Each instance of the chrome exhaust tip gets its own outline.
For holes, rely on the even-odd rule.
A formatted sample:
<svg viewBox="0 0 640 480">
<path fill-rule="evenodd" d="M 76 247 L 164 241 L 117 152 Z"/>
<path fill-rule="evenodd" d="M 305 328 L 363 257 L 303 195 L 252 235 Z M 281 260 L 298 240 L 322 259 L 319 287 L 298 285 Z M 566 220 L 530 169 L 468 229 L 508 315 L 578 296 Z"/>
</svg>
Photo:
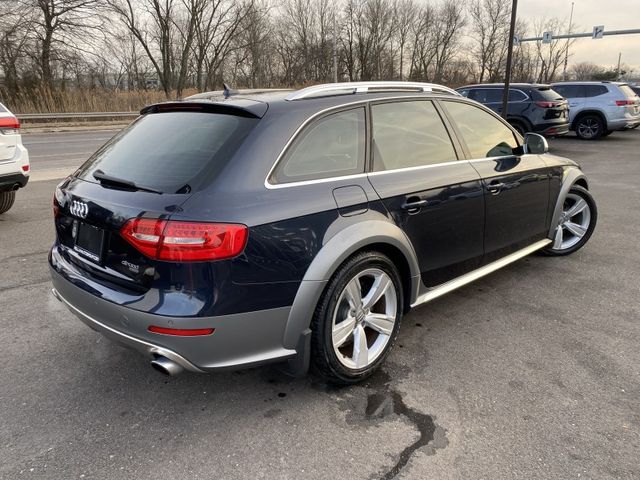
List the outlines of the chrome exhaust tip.
<svg viewBox="0 0 640 480">
<path fill-rule="evenodd" d="M 166 357 L 160 356 L 151 361 L 151 366 L 157 371 L 165 375 L 170 376 L 176 376 L 184 370 L 182 366 Z"/>
</svg>

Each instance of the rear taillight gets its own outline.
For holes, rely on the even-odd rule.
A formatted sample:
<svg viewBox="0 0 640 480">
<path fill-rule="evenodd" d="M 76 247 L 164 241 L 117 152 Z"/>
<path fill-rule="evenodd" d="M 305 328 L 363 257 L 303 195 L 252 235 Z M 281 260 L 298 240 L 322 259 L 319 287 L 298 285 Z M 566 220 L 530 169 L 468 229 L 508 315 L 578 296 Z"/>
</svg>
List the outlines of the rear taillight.
<svg viewBox="0 0 640 480">
<path fill-rule="evenodd" d="M 617 100 L 616 103 L 617 106 L 621 106 L 634 105 L 636 101 L 632 100 Z"/>
<path fill-rule="evenodd" d="M 536 105 L 542 108 L 554 108 L 562 106 L 565 103 L 561 101 L 560 102 L 542 101 L 535 101 Z"/>
<path fill-rule="evenodd" d="M 5 134 L 11 134 L 18 133 L 20 126 L 20 121 L 15 117 L 11 116 L 9 117 L 0 117 L 0 133 Z"/>
<path fill-rule="evenodd" d="M 128 221 L 122 228 L 120 233 L 124 239 L 146 256 L 157 260 L 178 261 L 205 261 L 225 259 L 235 257 L 243 251 L 247 240 L 248 230 L 246 226 L 238 224 L 230 224 L 172 221 L 155 219 L 137 218 Z"/>
</svg>

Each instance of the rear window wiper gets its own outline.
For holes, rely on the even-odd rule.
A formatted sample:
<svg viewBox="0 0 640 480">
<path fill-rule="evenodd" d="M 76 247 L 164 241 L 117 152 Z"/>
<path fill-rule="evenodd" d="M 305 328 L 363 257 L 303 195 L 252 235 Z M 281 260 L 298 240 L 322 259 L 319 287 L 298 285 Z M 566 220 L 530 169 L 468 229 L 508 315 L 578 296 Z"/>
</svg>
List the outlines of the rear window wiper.
<svg viewBox="0 0 640 480">
<path fill-rule="evenodd" d="M 110 186 L 135 191 L 143 191 L 153 193 L 162 194 L 163 192 L 149 188 L 136 185 L 134 182 L 112 176 L 105 173 L 100 169 L 98 169 L 92 173 L 93 177 L 100 182 L 101 185 L 106 186 Z"/>
</svg>

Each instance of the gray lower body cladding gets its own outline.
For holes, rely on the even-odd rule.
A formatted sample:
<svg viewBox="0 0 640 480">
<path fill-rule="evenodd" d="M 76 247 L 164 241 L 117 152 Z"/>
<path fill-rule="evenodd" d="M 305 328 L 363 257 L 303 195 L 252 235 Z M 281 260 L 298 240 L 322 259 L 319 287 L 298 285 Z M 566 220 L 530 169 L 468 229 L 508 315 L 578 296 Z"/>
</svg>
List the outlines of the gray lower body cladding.
<svg viewBox="0 0 640 480">
<path fill-rule="evenodd" d="M 134 349 L 151 358 L 163 356 L 173 360 L 187 370 L 201 372 L 245 368 L 286 360 L 296 356 L 296 350 L 283 348 L 284 333 L 291 308 L 286 307 L 213 317 L 184 318 L 163 316 L 131 309 L 105 300 L 80 288 L 64 278 L 51 268 L 54 295 L 60 300 L 84 323 L 112 340 Z M 185 337 L 152 333 L 147 330 L 150 325 L 171 328 L 215 328 L 211 335 Z"/>
</svg>

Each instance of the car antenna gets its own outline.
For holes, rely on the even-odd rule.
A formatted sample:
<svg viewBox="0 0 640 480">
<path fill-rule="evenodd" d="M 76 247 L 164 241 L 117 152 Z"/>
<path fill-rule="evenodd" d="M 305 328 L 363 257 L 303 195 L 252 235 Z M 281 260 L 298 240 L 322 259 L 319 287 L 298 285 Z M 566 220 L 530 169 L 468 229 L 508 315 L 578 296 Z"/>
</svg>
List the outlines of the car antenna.
<svg viewBox="0 0 640 480">
<path fill-rule="evenodd" d="M 228 98 L 233 95 L 237 94 L 238 92 L 232 89 L 228 84 L 223 82 L 223 95 L 225 99 Z"/>
</svg>

